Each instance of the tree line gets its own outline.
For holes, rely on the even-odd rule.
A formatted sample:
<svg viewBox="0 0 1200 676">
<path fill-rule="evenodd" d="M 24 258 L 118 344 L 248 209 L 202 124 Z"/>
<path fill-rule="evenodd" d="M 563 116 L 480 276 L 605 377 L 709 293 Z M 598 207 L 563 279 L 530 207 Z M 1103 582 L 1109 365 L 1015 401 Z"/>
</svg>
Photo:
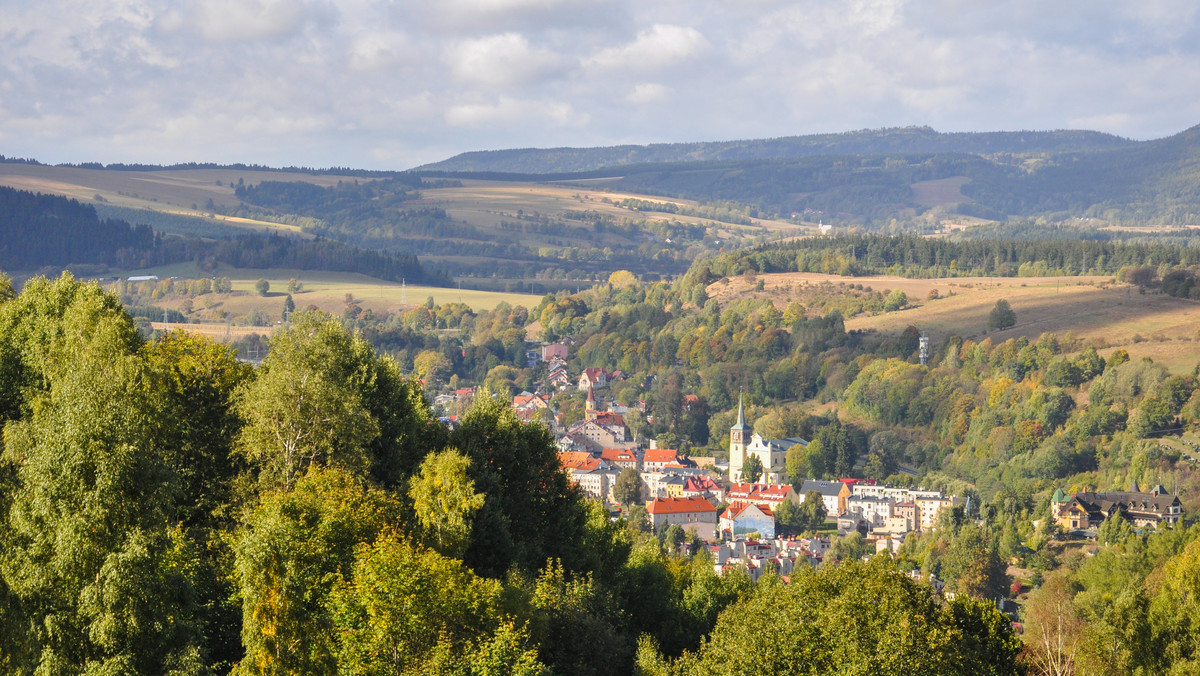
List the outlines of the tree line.
<svg viewBox="0 0 1200 676">
<path fill-rule="evenodd" d="M 0 267 L 26 270 L 75 264 L 101 264 L 124 268 L 142 268 L 184 261 L 196 261 L 205 265 L 219 263 L 245 268 L 286 268 L 357 272 L 392 281 L 406 280 L 448 285 L 450 279 L 443 272 L 424 268 L 415 255 L 408 253 L 389 253 L 356 247 L 342 242 L 322 239 L 303 239 L 278 235 L 243 234 L 235 238 L 218 240 L 157 235 L 147 224 L 132 225 L 121 219 L 100 220 L 93 207 L 71 199 L 0 187 Z"/>
</svg>

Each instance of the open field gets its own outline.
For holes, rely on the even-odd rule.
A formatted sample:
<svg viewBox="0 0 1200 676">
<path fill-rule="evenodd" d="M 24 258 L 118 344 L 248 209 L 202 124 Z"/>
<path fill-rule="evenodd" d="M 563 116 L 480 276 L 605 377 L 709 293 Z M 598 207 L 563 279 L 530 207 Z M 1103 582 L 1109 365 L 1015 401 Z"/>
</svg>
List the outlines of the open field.
<svg viewBox="0 0 1200 676">
<path fill-rule="evenodd" d="M 538 214 L 558 218 L 564 211 L 593 211 L 618 219 L 671 220 L 695 224 L 714 225 L 728 233 L 738 231 L 795 232 L 801 228 L 789 222 L 755 218 L 753 226 L 731 225 L 703 218 L 656 212 L 645 212 L 618 206 L 612 203 L 629 198 L 683 206 L 697 206 L 695 201 L 643 195 L 620 191 L 605 191 L 605 179 L 577 184 L 510 182 L 502 181 L 463 180 L 461 187 L 428 188 L 422 189 L 423 200 L 417 203 L 443 207 L 453 217 L 485 229 L 498 228 L 502 221 L 516 221 L 520 215 Z M 815 232 L 815 227 L 803 230 Z"/>
<path fill-rule="evenodd" d="M 928 333 L 934 341 L 954 334 L 977 340 L 988 337 L 997 342 L 1021 335 L 1034 338 L 1045 332 L 1066 333 L 1110 347 L 1102 355 L 1122 346 L 1134 357 L 1148 356 L 1175 372 L 1190 372 L 1200 360 L 1200 303 L 1153 293 L 1140 294 L 1134 286 L 1111 283 L 1108 277 L 971 278 L 913 279 L 885 276 L 851 278 L 810 273 L 759 274 L 764 283 L 764 292 L 754 292 L 746 280 L 738 278 L 710 287 L 710 294 L 722 301 L 735 297 L 757 296 L 770 297 L 782 308 L 792 296 L 802 297 L 803 286 L 825 283 L 863 284 L 877 291 L 900 289 L 907 294 L 912 306 L 897 312 L 858 316 L 846 320 L 846 329 L 900 332 L 910 324 Z M 1017 314 L 1017 326 L 1001 331 L 986 332 L 988 315 L 997 300 L 1004 298 Z M 938 289 L 941 299 L 926 300 L 929 290 Z"/>
<path fill-rule="evenodd" d="M 282 172 L 224 169 L 191 169 L 148 171 L 121 171 L 0 163 L 0 184 L 19 189 L 61 195 L 89 202 L 97 193 L 112 205 L 176 213 L 193 210 L 192 204 L 201 207 L 211 198 L 216 205 L 231 206 L 238 204 L 233 186 L 239 178 L 253 184 L 265 180 L 288 181 L 302 181 L 324 186 L 335 185 L 340 180 L 352 180 L 345 177 Z"/>
<path fill-rule="evenodd" d="M 98 195 L 109 205 L 206 218 L 223 224 L 259 229 L 266 227 L 297 229 L 268 222 L 210 216 L 202 208 L 210 198 L 215 205 L 232 207 L 238 205 L 233 186 L 240 179 L 252 184 L 264 181 L 300 181 L 323 186 L 332 186 L 343 180 L 355 180 L 344 176 L 229 169 L 193 169 L 146 171 L 122 171 L 0 163 L 0 185 L 29 191 L 60 195 L 89 203 Z M 676 221 L 715 225 L 726 235 L 741 231 L 787 232 L 808 231 L 791 223 L 757 218 L 753 226 L 732 225 L 695 217 L 633 210 L 606 203 L 632 198 L 671 204 L 694 206 L 692 201 L 605 191 L 603 180 L 590 182 L 588 186 L 476 180 L 464 180 L 462 187 L 422 188 L 423 199 L 413 202 L 412 206 L 433 205 L 442 207 L 453 217 L 486 230 L 498 230 L 502 221 L 516 221 L 519 212 L 557 218 L 565 211 L 593 210 L 620 219 L 627 218 Z"/>
<path fill-rule="evenodd" d="M 534 295 L 408 285 L 379 280 L 359 274 L 292 270 L 260 270 L 221 268 L 213 275 L 197 270 L 194 264 L 186 263 L 127 273 L 120 276 L 151 274 L 164 278 L 172 276 L 188 279 L 194 279 L 212 276 L 229 277 L 234 291 L 226 294 L 212 293 L 192 298 L 172 296 L 153 302 L 154 306 L 184 311 L 190 302 L 189 324 L 172 324 L 170 328 L 181 328 L 218 338 L 225 338 L 227 324 L 232 324 L 233 335 L 269 332 L 272 328 L 245 326 L 246 318 L 255 310 L 262 312 L 272 324 L 282 317 L 289 279 L 297 278 L 303 289 L 292 297 L 298 311 L 313 307 L 340 316 L 348 306 L 347 295 L 364 310 L 371 310 L 376 313 L 397 313 L 423 303 L 431 296 L 437 304 L 461 301 L 477 311 L 491 310 L 502 302 L 532 308 L 541 301 L 541 296 Z M 271 287 L 266 297 L 259 296 L 253 288 L 258 279 L 267 279 Z M 166 327 L 155 322 L 156 329 Z"/>
</svg>

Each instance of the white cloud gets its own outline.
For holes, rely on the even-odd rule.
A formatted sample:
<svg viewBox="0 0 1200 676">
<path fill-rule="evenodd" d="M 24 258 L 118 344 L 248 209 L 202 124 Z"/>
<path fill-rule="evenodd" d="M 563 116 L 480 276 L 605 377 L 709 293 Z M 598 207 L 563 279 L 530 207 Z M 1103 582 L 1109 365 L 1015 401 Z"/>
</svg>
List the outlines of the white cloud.
<svg viewBox="0 0 1200 676">
<path fill-rule="evenodd" d="M 578 114 L 569 103 L 559 101 L 537 100 L 521 100 L 503 96 L 494 103 L 468 103 L 455 105 L 448 108 L 446 115 L 447 122 L 453 126 L 464 127 L 476 127 L 488 125 L 506 126 L 516 123 L 535 124 L 542 124 L 549 121 L 561 126 L 579 126 L 587 123 L 590 117 L 585 114 Z"/>
<path fill-rule="evenodd" d="M 492 86 L 510 86 L 549 76 L 560 68 L 560 58 L 549 50 L 532 47 L 523 35 L 510 32 L 461 42 L 450 48 L 447 59 L 455 76 L 460 80 Z"/>
<path fill-rule="evenodd" d="M 349 65 L 356 70 L 371 70 L 390 67 L 404 63 L 420 62 L 419 50 L 413 47 L 405 34 L 396 31 L 364 33 L 353 39 L 349 49 Z"/>
<path fill-rule="evenodd" d="M 657 83 L 638 83 L 625 97 L 628 102 L 635 105 L 639 105 L 658 102 L 665 100 L 668 94 L 668 90 L 664 85 Z"/>
<path fill-rule="evenodd" d="M 208 40 L 215 42 L 270 40 L 291 36 L 297 32 L 306 24 L 326 14 L 322 8 L 301 0 L 202 0 L 194 9 L 193 19 L 202 36 Z"/>
<path fill-rule="evenodd" d="M 1200 6 L 1193 0 L 1146 0 L 1135 4 L 1029 0 L 792 0 L 653 2 L 633 0 L 173 0 L 0 0 L 0 153 L 52 161 L 228 161 L 397 168 L 467 149 L 731 139 L 926 123 L 944 131 L 1092 127 L 1140 139 L 1168 135 L 1200 121 Z"/>
<path fill-rule="evenodd" d="M 696 55 L 709 46 L 705 37 L 696 28 L 665 24 L 656 24 L 649 29 L 638 34 L 635 40 L 624 45 L 602 49 L 594 55 L 585 59 L 585 65 L 616 69 L 652 70 L 678 64 Z"/>
</svg>

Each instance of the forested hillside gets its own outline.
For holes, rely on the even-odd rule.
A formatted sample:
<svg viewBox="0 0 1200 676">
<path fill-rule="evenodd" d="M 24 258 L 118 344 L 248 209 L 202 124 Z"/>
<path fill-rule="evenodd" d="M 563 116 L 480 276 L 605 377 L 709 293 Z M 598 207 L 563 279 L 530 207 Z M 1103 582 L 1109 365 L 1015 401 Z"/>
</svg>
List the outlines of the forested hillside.
<svg viewBox="0 0 1200 676">
<path fill-rule="evenodd" d="M 443 161 L 417 167 L 418 171 L 471 172 L 504 172 L 538 174 L 582 172 L 638 164 L 793 158 L 818 155 L 861 155 L 928 153 L 1010 154 L 1030 154 L 1105 149 L 1136 145 L 1133 141 L 1103 133 L 1073 130 L 969 133 L 941 133 L 927 127 L 897 128 L 738 141 L 633 145 L 592 148 L 538 148 L 466 152 Z"/>
<path fill-rule="evenodd" d="M 142 268 L 184 261 L 227 264 L 234 267 L 259 268 L 283 267 L 306 270 L 352 271 L 394 281 L 404 280 L 448 284 L 448 278 L 439 272 L 425 270 L 413 254 L 387 253 L 356 247 L 339 241 L 253 234 L 238 230 L 237 236 L 220 239 L 156 235 L 149 225 L 131 225 L 124 220 L 99 218 L 94 207 L 69 199 L 0 187 L 0 266 L 14 270 L 34 270 L 45 267 L 60 269 L 73 264 L 101 264 L 125 269 Z"/>
<path fill-rule="evenodd" d="M 612 166 L 536 175 L 538 170 L 521 168 L 539 151 L 496 151 L 495 161 L 485 152 L 487 170 L 458 168 L 460 164 L 474 166 L 469 159 L 421 168 L 432 175 L 499 177 L 532 181 L 608 178 L 612 189 L 704 201 L 729 200 L 781 215 L 797 213 L 834 222 L 883 226 L 895 221 L 912 223 L 933 206 L 945 213 L 991 220 L 1043 216 L 1054 221 L 1074 217 L 1098 218 L 1116 224 L 1194 224 L 1200 221 L 1200 127 L 1167 138 L 1137 143 L 1102 136 L 1075 133 L 939 135 L 925 130 L 891 130 L 845 134 L 846 143 L 809 141 L 800 153 L 766 143 L 764 153 L 665 153 L 652 157 L 632 153 L 629 162 L 611 156 Z M 935 199 L 920 192 L 922 184 L 954 179 L 961 193 L 939 193 Z M 570 156 L 582 153 L 567 150 L 543 152 Z M 552 160 L 551 165 L 572 163 Z"/>
</svg>

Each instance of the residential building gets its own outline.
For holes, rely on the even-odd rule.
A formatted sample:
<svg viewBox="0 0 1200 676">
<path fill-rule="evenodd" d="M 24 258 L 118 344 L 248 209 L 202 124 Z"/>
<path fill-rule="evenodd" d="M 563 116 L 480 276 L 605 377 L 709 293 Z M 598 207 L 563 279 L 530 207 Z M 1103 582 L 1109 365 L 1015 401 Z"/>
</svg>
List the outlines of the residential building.
<svg viewBox="0 0 1200 676">
<path fill-rule="evenodd" d="M 661 470 L 668 465 L 675 464 L 679 464 L 679 458 L 677 449 L 666 449 L 652 448 L 645 451 L 642 461 L 642 465 L 643 471 L 649 472 Z"/>
<path fill-rule="evenodd" d="M 924 531 L 934 528 L 938 522 L 938 516 L 943 509 L 953 507 L 954 502 L 953 498 L 940 496 L 934 497 L 930 496 L 924 497 L 918 497 L 913 501 L 916 507 L 918 522 L 918 529 Z"/>
<path fill-rule="evenodd" d="M 892 502 L 882 497 L 858 496 L 851 495 L 847 499 L 847 512 L 856 516 L 871 528 L 883 526 L 891 515 Z"/>
<path fill-rule="evenodd" d="M 581 391 L 585 391 L 591 388 L 603 388 L 607 386 L 608 382 L 608 373 L 602 368 L 585 368 L 581 374 L 577 382 L 577 388 Z"/>
<path fill-rule="evenodd" d="M 564 361 L 568 358 L 568 346 L 560 343 L 555 343 L 543 346 L 541 355 L 543 360 L 548 362 L 555 358 Z"/>
<path fill-rule="evenodd" d="M 742 502 L 732 502 L 720 516 L 719 523 L 720 530 L 723 535 L 727 534 L 732 537 L 749 535 L 756 532 L 760 537 L 770 539 L 775 537 L 775 518 L 773 513 L 769 508 L 752 503 Z"/>
<path fill-rule="evenodd" d="M 631 467 L 641 472 L 641 459 L 639 453 L 636 449 L 618 448 L 602 448 L 600 457 L 611 464 L 621 469 Z"/>
<path fill-rule="evenodd" d="M 738 501 L 760 505 L 773 510 L 785 500 L 789 501 L 798 506 L 801 499 L 790 484 L 777 485 L 752 483 L 732 483 L 726 493 L 726 499 L 732 502 Z"/>
<path fill-rule="evenodd" d="M 1051 501 L 1052 516 L 1062 528 L 1077 529 L 1092 527 L 1117 514 L 1137 527 L 1156 526 L 1161 523 L 1174 524 L 1182 518 L 1181 504 L 1177 496 L 1171 495 L 1160 485 L 1154 487 L 1149 493 L 1141 492 L 1135 481 L 1130 491 L 1094 492 L 1077 492 L 1068 497 L 1058 488 Z"/>
<path fill-rule="evenodd" d="M 725 501 L 726 493 L 726 489 L 709 476 L 705 475 L 688 476 L 682 493 L 684 497 L 689 497 L 694 496 L 705 497 L 715 504 L 718 504 Z"/>
<path fill-rule="evenodd" d="M 814 491 L 820 494 L 826 509 L 827 518 L 833 519 L 847 511 L 847 501 L 852 494 L 849 486 L 839 481 L 807 480 L 802 482 L 799 494 L 801 501 L 810 493 Z"/>
<path fill-rule="evenodd" d="M 680 497 L 676 498 L 657 498 L 647 504 L 646 509 L 650 516 L 652 525 L 655 530 L 672 525 L 680 525 L 686 529 L 695 528 L 699 537 L 706 539 L 713 539 L 718 520 L 716 508 L 706 499 L 699 497 Z"/>
</svg>

